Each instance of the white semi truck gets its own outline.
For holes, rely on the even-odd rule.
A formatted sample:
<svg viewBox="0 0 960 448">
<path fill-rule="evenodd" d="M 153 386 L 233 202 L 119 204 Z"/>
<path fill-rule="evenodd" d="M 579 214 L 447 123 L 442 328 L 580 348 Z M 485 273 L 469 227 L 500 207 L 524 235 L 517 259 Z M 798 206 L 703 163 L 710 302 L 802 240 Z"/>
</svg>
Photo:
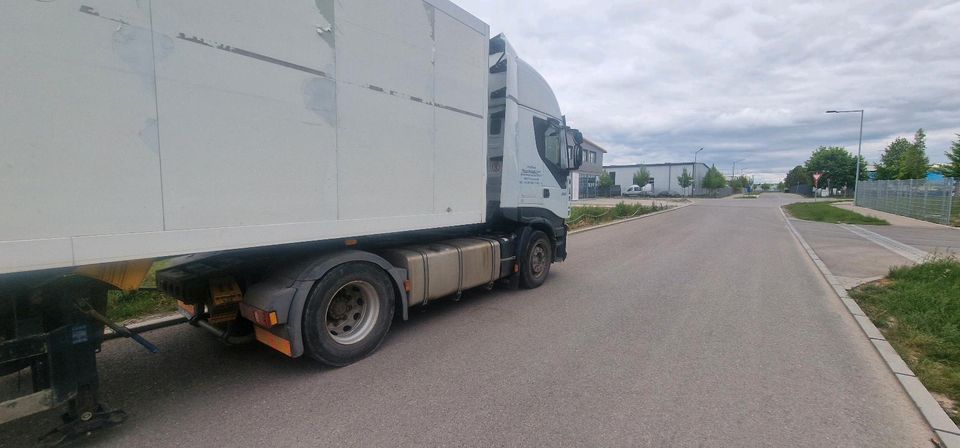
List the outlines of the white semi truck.
<svg viewBox="0 0 960 448">
<path fill-rule="evenodd" d="M 0 256 L 0 375 L 31 371 L 31 389 L 0 400 L 0 423 L 66 404 L 66 421 L 43 441 L 51 445 L 123 421 L 124 413 L 103 407 L 97 395 L 96 357 L 106 325 L 156 351 L 143 337 L 104 319 L 107 291 L 137 289 L 153 262 L 174 257 L 157 275 L 158 288 L 175 298 L 188 320 L 229 342 L 258 341 L 290 357 L 307 356 L 333 366 L 344 366 L 372 353 L 383 341 L 396 314 L 406 320 L 409 308 L 500 281 L 532 289 L 544 283 L 552 264 L 566 258 L 569 172 L 580 166 L 580 132 L 568 128 L 549 84 L 520 58 L 502 35 L 490 38 L 488 25 L 446 0 L 162 0 L 84 0 L 80 2 L 4 2 L 0 9 Z"/>
</svg>

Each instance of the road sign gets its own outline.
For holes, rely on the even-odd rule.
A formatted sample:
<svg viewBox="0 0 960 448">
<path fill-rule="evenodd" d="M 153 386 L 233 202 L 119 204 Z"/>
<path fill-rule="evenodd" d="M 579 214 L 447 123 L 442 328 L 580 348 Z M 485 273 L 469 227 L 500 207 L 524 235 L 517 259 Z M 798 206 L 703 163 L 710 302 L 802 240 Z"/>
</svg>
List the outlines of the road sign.
<svg viewBox="0 0 960 448">
<path fill-rule="evenodd" d="M 813 179 L 815 184 L 815 188 L 818 188 L 818 184 L 819 180 L 823 175 L 825 173 L 821 172 L 816 172 L 814 173 L 813 174 Z"/>
</svg>

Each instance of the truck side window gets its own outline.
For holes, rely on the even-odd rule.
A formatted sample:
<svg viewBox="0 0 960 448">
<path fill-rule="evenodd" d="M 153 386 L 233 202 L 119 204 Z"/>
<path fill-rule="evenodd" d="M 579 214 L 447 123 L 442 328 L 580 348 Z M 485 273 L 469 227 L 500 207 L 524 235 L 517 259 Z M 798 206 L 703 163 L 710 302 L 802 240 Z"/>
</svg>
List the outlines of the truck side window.
<svg viewBox="0 0 960 448">
<path fill-rule="evenodd" d="M 552 125 L 549 121 L 536 117 L 533 118 L 536 144 L 539 155 L 562 188 L 566 188 L 566 181 L 567 173 L 563 168 L 565 160 L 561 137 L 561 128 L 557 125 Z"/>
<path fill-rule="evenodd" d="M 543 159 L 559 168 L 561 164 L 561 147 L 560 132 L 559 127 L 551 126 L 547 120 L 534 117 L 534 127 L 538 151 Z"/>
</svg>

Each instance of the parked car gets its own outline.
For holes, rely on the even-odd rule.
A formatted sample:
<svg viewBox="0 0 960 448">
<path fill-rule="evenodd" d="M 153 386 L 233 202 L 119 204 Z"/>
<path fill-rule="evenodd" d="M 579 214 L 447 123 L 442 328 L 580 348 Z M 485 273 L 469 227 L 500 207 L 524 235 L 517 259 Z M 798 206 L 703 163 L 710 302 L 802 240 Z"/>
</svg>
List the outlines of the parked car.
<svg viewBox="0 0 960 448">
<path fill-rule="evenodd" d="M 631 185 L 621 195 L 628 197 L 651 196 L 648 186 L 642 187 L 635 185 Z"/>
</svg>

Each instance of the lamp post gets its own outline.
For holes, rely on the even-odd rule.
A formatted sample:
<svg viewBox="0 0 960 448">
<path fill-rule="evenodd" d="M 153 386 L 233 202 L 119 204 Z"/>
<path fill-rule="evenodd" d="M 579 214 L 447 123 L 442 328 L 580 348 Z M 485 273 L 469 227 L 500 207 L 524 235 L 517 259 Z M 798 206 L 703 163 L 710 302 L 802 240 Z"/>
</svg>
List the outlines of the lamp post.
<svg viewBox="0 0 960 448">
<path fill-rule="evenodd" d="M 732 187 L 733 183 L 736 178 L 735 170 L 736 164 L 737 163 L 742 161 L 745 159 L 738 159 L 733 162 L 733 166 L 731 172 L 731 177 L 730 182 L 731 190 L 732 192 Z"/>
<path fill-rule="evenodd" d="M 842 111 L 835 110 L 825 111 L 829 114 L 852 113 L 860 113 L 861 117 L 860 124 L 860 130 L 857 156 L 856 163 L 856 170 L 854 188 L 854 205 L 857 205 L 859 176 L 860 172 L 860 164 L 862 145 L 862 140 L 864 116 L 864 109 L 858 110 L 840 110 Z"/>
<path fill-rule="evenodd" d="M 697 179 L 696 173 L 697 161 L 697 157 L 699 153 L 700 152 L 704 150 L 703 146 L 701 148 L 696 151 L 695 150 L 695 155 L 693 167 L 693 182 L 691 192 L 691 196 L 695 195 Z"/>
</svg>

